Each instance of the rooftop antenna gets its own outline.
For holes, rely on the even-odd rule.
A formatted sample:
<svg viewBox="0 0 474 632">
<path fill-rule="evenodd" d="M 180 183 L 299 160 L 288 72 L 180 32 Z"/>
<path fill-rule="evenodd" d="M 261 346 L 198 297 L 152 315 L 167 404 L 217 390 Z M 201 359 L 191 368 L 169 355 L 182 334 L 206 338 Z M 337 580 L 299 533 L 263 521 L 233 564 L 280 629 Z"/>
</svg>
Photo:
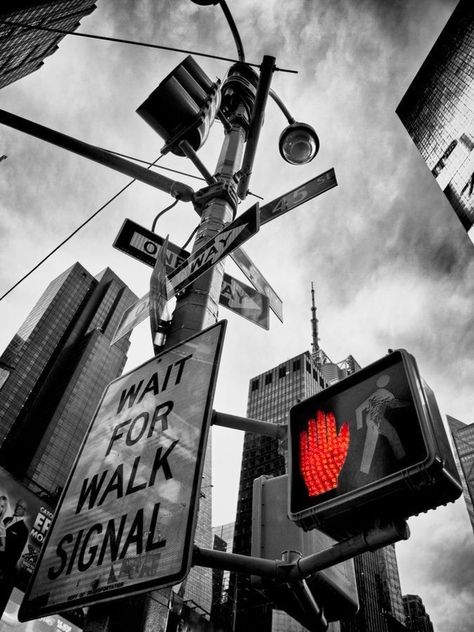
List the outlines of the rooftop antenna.
<svg viewBox="0 0 474 632">
<path fill-rule="evenodd" d="M 312 352 L 313 360 L 317 363 L 319 363 L 320 357 L 320 352 L 318 332 L 318 320 L 316 314 L 315 296 L 313 282 L 311 282 L 312 308 L 311 309 L 312 315 L 311 319 L 312 331 Z"/>
</svg>

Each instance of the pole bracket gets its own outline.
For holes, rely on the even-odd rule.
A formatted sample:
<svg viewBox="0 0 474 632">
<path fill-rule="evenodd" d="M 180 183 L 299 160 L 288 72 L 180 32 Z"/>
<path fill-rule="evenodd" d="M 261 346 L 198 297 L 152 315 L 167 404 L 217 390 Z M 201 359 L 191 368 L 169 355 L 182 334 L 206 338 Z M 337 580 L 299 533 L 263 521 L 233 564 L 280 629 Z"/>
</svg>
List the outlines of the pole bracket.
<svg viewBox="0 0 474 632">
<path fill-rule="evenodd" d="M 232 208 L 233 214 L 233 218 L 235 218 L 237 208 L 239 199 L 237 193 L 235 181 L 226 179 L 224 180 L 220 180 L 201 189 L 194 194 L 193 205 L 200 216 L 205 208 L 211 200 L 216 198 L 224 200 L 229 203 Z"/>
</svg>

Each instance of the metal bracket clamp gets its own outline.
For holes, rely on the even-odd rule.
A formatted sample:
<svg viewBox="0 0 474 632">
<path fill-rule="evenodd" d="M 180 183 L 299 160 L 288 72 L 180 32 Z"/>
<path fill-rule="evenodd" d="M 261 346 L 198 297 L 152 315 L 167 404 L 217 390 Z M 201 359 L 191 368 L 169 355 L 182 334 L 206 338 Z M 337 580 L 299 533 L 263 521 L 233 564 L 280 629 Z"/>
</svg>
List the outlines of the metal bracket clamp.
<svg viewBox="0 0 474 632">
<path fill-rule="evenodd" d="M 193 204 L 200 216 L 204 208 L 209 204 L 210 200 L 216 198 L 223 199 L 231 205 L 233 212 L 233 218 L 234 220 L 238 204 L 238 197 L 235 182 L 232 180 L 221 180 L 197 191 L 194 195 Z"/>
</svg>

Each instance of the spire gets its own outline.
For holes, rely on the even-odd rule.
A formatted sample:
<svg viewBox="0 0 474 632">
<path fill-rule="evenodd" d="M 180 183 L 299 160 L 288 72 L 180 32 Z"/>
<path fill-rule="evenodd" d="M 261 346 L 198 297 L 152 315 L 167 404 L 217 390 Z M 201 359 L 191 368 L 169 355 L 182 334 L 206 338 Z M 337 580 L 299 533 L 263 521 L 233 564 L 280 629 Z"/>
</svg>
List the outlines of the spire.
<svg viewBox="0 0 474 632">
<path fill-rule="evenodd" d="M 318 320 L 316 314 L 315 296 L 313 282 L 311 282 L 312 305 L 311 309 L 312 315 L 311 319 L 312 331 L 312 351 L 313 359 L 317 362 L 319 358 L 320 353 L 318 331 Z"/>
</svg>

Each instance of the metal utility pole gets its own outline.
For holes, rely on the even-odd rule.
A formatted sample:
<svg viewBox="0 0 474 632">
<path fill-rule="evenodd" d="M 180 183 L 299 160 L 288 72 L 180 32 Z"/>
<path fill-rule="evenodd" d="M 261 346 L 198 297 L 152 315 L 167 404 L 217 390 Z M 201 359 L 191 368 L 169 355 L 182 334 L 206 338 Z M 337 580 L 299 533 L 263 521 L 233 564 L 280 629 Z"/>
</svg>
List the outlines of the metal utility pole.
<svg viewBox="0 0 474 632">
<path fill-rule="evenodd" d="M 225 136 L 211 184 L 197 192 L 194 197 L 193 203 L 201 218 L 192 251 L 193 254 L 205 243 L 235 218 L 239 199 L 238 190 L 244 150 L 247 141 L 251 141 L 251 161 L 247 160 L 244 174 L 246 185 L 248 183 L 260 127 L 263 119 L 263 111 L 270 88 L 271 79 L 275 64 L 274 57 L 264 56 L 260 76 L 249 66 L 242 62 L 236 63 L 230 70 L 222 88 L 222 111 L 224 115 Z M 163 589 L 151 593 L 91 607 L 84 628 L 84 632 L 121 632 L 125 629 L 129 632 L 154 632 L 165 628 L 171 589 Z M 177 303 L 163 349 L 173 346 L 217 321 L 219 300 L 224 272 L 224 262 L 219 262 L 197 280 L 177 298 Z"/>
</svg>

